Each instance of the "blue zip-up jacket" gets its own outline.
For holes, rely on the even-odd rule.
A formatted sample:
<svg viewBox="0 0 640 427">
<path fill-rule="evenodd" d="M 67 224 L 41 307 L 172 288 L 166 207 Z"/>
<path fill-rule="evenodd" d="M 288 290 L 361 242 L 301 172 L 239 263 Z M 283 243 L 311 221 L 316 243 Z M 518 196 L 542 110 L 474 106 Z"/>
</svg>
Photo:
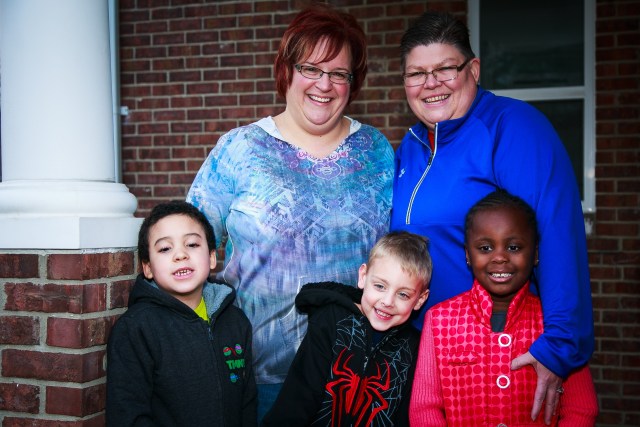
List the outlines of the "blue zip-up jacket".
<svg viewBox="0 0 640 427">
<path fill-rule="evenodd" d="M 470 207 L 483 197 L 499 187 L 526 200 L 536 212 L 540 233 L 539 264 L 534 271 L 534 288 L 539 287 L 545 322 L 545 332 L 531 347 L 530 352 L 542 364 L 561 377 L 586 363 L 592 355 L 594 345 L 592 304 L 584 222 L 579 192 L 571 162 L 561 141 L 549 121 L 541 113 L 525 102 L 495 95 L 479 87 L 476 97 L 466 116 L 436 124 L 434 150 L 429 147 L 428 129 L 420 122 L 406 134 L 396 153 L 391 229 L 411 231 L 428 237 L 434 266 L 429 298 L 415 324 L 421 328 L 425 309 L 469 289 L 473 279 L 470 269 L 466 266 L 464 248 L 464 218 Z"/>
</svg>

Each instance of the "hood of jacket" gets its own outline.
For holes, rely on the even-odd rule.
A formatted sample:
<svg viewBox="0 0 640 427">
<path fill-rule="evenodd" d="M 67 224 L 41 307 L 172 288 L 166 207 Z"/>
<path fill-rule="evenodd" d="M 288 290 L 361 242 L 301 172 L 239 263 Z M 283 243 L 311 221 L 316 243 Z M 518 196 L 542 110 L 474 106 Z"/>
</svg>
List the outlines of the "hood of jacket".
<svg viewBox="0 0 640 427">
<path fill-rule="evenodd" d="M 143 274 L 139 274 L 129 296 L 129 301 L 128 306 L 131 307 L 136 304 L 146 303 L 163 306 L 171 310 L 184 317 L 190 318 L 199 317 L 194 310 L 174 297 L 159 288 L 155 281 L 146 279 Z M 207 310 L 207 314 L 212 324 L 220 312 L 234 301 L 235 297 L 235 290 L 227 284 L 207 281 L 203 288 L 203 296 Z"/>
<path fill-rule="evenodd" d="M 311 283 L 304 285 L 296 297 L 295 302 L 297 308 L 301 311 L 311 316 L 318 310 L 323 307 L 330 304 L 336 304 L 358 315 L 362 314 L 357 305 L 361 302 L 362 295 L 363 291 L 358 288 L 334 282 L 321 282 L 317 283 Z"/>
<path fill-rule="evenodd" d="M 328 305 L 335 305 L 339 306 L 363 319 L 367 318 L 362 312 L 357 304 L 361 303 L 363 290 L 355 287 L 334 282 L 320 282 L 318 283 L 311 283 L 304 285 L 295 300 L 295 305 L 301 312 L 306 313 L 311 317 Z M 391 336 L 395 334 L 399 331 L 411 326 L 409 321 L 385 331 L 383 334 Z M 367 328 L 371 331 L 374 331 L 367 319 Z"/>
</svg>

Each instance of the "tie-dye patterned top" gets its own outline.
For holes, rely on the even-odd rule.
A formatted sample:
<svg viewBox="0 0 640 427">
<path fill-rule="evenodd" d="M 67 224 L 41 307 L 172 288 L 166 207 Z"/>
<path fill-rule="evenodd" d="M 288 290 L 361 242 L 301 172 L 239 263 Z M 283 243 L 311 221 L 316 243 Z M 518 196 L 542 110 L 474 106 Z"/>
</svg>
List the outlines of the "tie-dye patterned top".
<svg viewBox="0 0 640 427">
<path fill-rule="evenodd" d="M 250 125 L 234 129 L 221 137 L 201 167 L 187 196 L 187 201 L 199 208 L 213 225 L 218 245 L 226 241 L 225 267 L 217 276 L 237 289 L 237 305 L 245 311 L 253 326 L 256 381 L 260 384 L 282 383 L 306 330 L 306 317 L 296 312 L 293 302 L 302 285 L 311 282 L 332 281 L 356 286 L 358 268 L 367 259 L 370 248 L 387 231 L 392 197 L 393 149 L 383 134 L 373 127 L 351 120 L 349 135 L 332 154 L 322 159 L 316 159 L 297 147 L 284 141 L 270 116 Z"/>
</svg>

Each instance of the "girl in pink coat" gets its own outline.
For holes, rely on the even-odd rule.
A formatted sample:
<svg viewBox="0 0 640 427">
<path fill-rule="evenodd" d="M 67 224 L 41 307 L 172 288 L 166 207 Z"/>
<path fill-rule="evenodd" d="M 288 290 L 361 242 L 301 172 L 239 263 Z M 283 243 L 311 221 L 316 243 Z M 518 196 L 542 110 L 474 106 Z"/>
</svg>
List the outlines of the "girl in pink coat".
<svg viewBox="0 0 640 427">
<path fill-rule="evenodd" d="M 532 420 L 531 403 L 534 399 L 537 378 L 534 368 L 528 365 L 518 370 L 511 371 L 511 360 L 528 351 L 531 344 L 544 330 L 540 300 L 529 291 L 529 279 L 538 260 L 538 239 L 535 212 L 522 199 L 498 189 L 481 200 L 468 211 L 465 223 L 465 253 L 475 278 L 472 289 L 433 307 L 426 313 L 410 405 L 410 421 L 412 426 L 503 426 L 507 427 L 545 425 L 542 415 Z M 571 427 L 594 426 L 598 410 L 595 390 L 589 369 L 586 365 L 569 375 L 558 390 L 559 402 L 545 402 L 557 406 L 551 425 Z"/>
</svg>

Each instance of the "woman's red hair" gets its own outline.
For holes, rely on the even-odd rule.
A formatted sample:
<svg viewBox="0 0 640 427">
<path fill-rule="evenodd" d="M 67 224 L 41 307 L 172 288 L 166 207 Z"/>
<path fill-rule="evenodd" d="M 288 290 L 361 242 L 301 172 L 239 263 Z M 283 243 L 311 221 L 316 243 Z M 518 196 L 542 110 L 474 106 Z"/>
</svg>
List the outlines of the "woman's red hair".
<svg viewBox="0 0 640 427">
<path fill-rule="evenodd" d="M 280 96 L 285 97 L 286 93 L 292 82 L 295 65 L 308 59 L 319 42 L 327 40 L 326 49 L 321 62 L 333 60 L 340 52 L 346 46 L 351 56 L 351 72 L 354 76 L 350 86 L 349 104 L 355 99 L 363 84 L 368 69 L 367 65 L 366 38 L 363 30 L 352 15 L 332 9 L 328 4 L 317 3 L 299 12 L 289 26 L 282 37 L 275 61 L 274 68 L 277 92 Z"/>
</svg>

